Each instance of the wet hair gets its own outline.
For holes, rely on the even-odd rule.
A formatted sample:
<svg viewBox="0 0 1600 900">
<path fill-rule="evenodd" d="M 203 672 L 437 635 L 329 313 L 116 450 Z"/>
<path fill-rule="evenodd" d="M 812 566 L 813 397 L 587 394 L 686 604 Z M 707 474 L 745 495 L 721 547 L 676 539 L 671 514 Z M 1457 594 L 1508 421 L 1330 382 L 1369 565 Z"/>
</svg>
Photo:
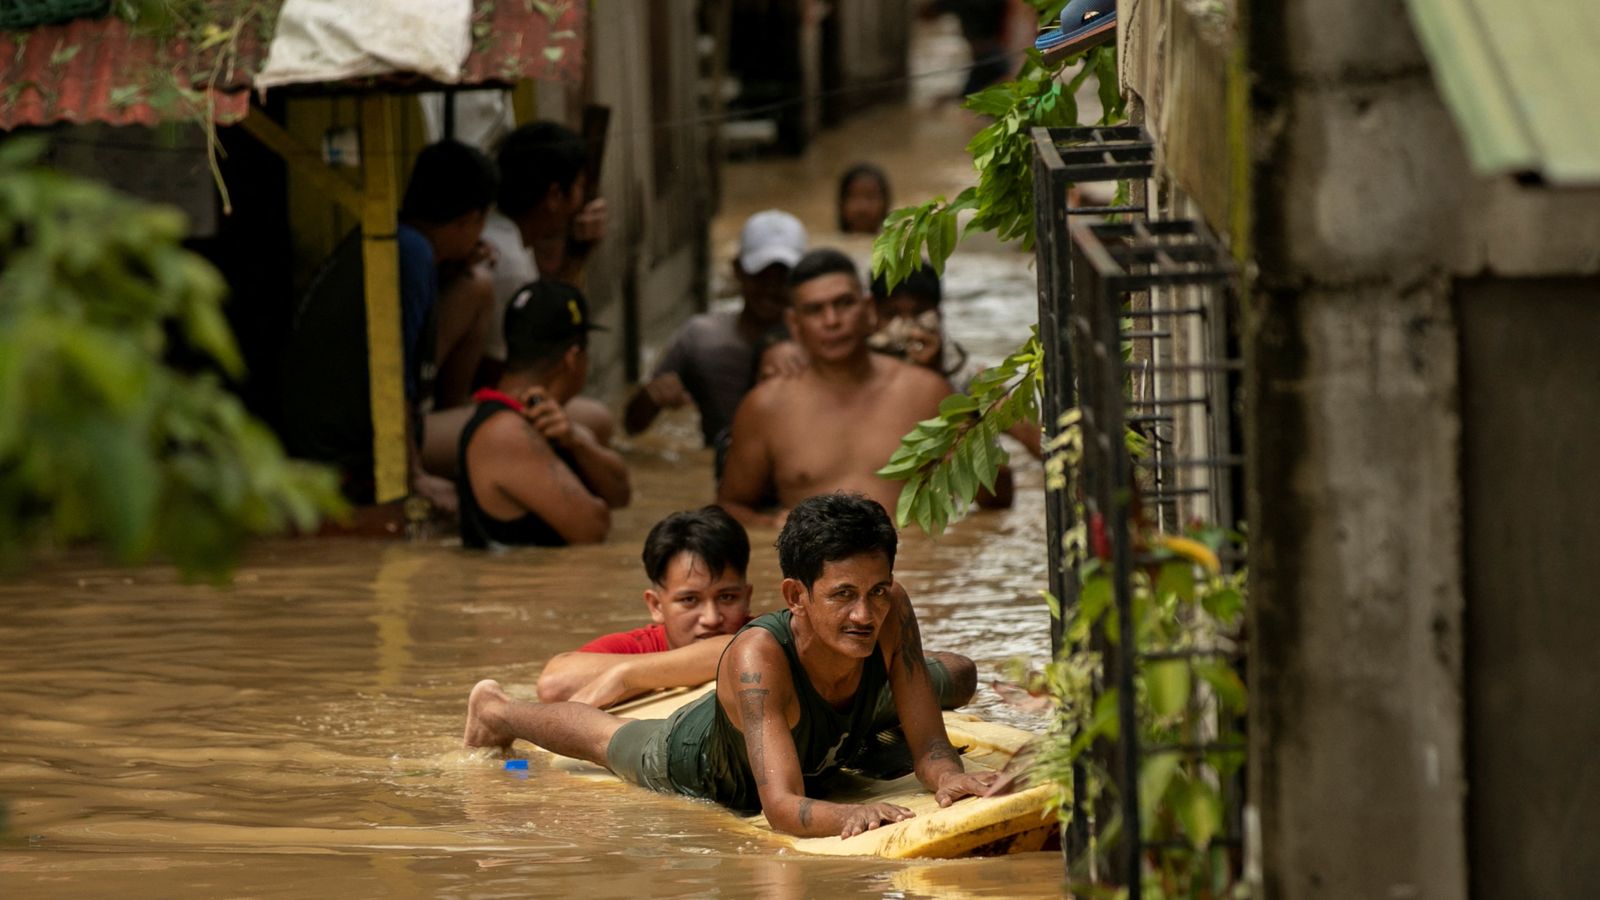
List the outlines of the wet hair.
<svg viewBox="0 0 1600 900">
<path fill-rule="evenodd" d="M 842 252 L 832 248 L 819 248 L 807 252 L 794 266 L 789 272 L 788 285 L 791 290 L 796 287 L 817 278 L 832 274 L 846 274 L 859 284 L 859 274 L 854 262 Z"/>
<path fill-rule="evenodd" d="M 870 178 L 878 184 L 882 195 L 886 214 L 891 207 L 889 184 L 885 173 L 878 166 L 865 162 L 855 164 L 845 171 L 840 180 L 838 191 L 838 218 L 840 232 L 847 231 L 847 225 L 844 214 L 844 205 L 852 183 L 859 178 Z"/>
<path fill-rule="evenodd" d="M 400 211 L 401 217 L 434 225 L 444 225 L 466 214 L 487 210 L 494 199 L 498 180 L 495 164 L 484 154 L 475 148 L 454 140 L 442 140 L 423 148 L 418 155 L 404 194 Z"/>
<path fill-rule="evenodd" d="M 800 581 L 809 592 L 827 563 L 844 560 L 857 555 L 878 552 L 884 553 L 892 569 L 897 549 L 897 533 L 887 513 L 879 503 L 858 492 L 838 492 L 813 496 L 802 501 L 791 510 L 776 543 L 782 576 Z"/>
<path fill-rule="evenodd" d="M 504 137 L 497 150 L 497 160 L 502 176 L 496 205 L 507 217 L 517 218 L 544 201 L 551 186 L 556 184 L 563 192 L 570 189 L 585 165 L 587 153 L 586 144 L 580 135 L 563 125 L 548 121 L 538 121 L 521 126 Z"/>
<path fill-rule="evenodd" d="M 743 578 L 748 566 L 750 547 L 745 528 L 719 506 L 712 505 L 693 510 L 676 512 L 659 521 L 648 534 L 641 557 L 647 574 L 652 584 L 659 586 L 663 584 L 671 560 L 681 553 L 688 552 L 704 562 L 712 578 L 730 568 Z"/>
<path fill-rule="evenodd" d="M 928 263 L 924 262 L 917 269 L 912 270 L 891 292 L 887 287 L 886 275 L 881 275 L 873 279 L 870 289 L 874 300 L 881 303 L 898 293 L 908 293 L 936 308 L 942 303 L 942 286 L 937 272 Z"/>
</svg>

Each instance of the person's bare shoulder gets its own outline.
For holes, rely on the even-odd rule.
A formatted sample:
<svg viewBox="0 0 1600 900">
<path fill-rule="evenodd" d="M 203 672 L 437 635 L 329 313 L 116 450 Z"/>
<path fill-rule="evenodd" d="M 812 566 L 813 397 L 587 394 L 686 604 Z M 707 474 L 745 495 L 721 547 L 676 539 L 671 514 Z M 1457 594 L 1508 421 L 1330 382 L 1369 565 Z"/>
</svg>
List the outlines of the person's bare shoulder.
<svg viewBox="0 0 1600 900">
<path fill-rule="evenodd" d="M 890 391 L 898 398 L 908 404 L 937 407 L 938 403 L 954 391 L 945 377 L 927 368 L 888 357 L 882 357 L 880 367 Z"/>
<path fill-rule="evenodd" d="M 764 628 L 745 628 L 735 636 L 725 652 L 723 662 L 719 665 L 718 680 L 720 688 L 735 691 L 752 688 L 772 688 L 774 677 L 787 674 L 787 661 L 781 645 L 775 636 Z"/>
<path fill-rule="evenodd" d="M 779 376 L 767 379 L 758 383 L 745 395 L 738 408 L 738 415 L 748 415 L 762 419 L 766 419 L 782 408 L 783 398 L 796 388 L 795 383 L 800 376 Z"/>
<path fill-rule="evenodd" d="M 472 441 L 495 459 L 516 459 L 547 454 L 549 449 L 548 443 L 528 421 L 512 410 L 504 410 L 483 421 Z"/>
</svg>

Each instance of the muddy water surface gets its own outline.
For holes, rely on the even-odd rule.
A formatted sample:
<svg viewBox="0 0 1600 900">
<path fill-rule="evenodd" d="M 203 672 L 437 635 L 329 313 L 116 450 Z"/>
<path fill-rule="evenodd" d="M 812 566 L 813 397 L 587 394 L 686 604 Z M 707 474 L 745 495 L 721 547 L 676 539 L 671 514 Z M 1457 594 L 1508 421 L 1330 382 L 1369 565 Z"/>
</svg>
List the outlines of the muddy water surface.
<svg viewBox="0 0 1600 900">
<path fill-rule="evenodd" d="M 73 559 L 0 588 L 0 789 L 11 814 L 0 854 L 0 894 L 8 897 L 331 896 L 1011 896 L 1055 893 L 1060 862 L 1054 854 L 946 863 L 806 859 L 731 827 L 730 817 L 712 807 L 549 771 L 535 753 L 525 779 L 459 748 L 465 692 L 480 677 L 496 675 L 520 696 L 529 696 L 543 661 L 601 631 L 634 626 L 643 618 L 637 548 L 650 522 L 661 513 L 706 500 L 704 452 L 671 449 L 665 441 L 632 449 L 639 496 L 609 545 L 471 555 L 445 541 L 410 543 L 333 540 L 272 543 L 257 547 L 229 590 L 182 584 L 164 568 L 112 569 Z M 910 536 L 898 569 L 922 608 L 929 645 L 967 651 L 989 671 L 1012 654 L 1038 654 L 1045 645 L 1044 615 L 1033 594 L 1039 579 L 1040 508 L 1033 496 L 1013 511 L 971 518 L 937 543 Z M 759 609 L 776 608 L 774 534 L 757 532 L 753 569 Z M 979 707 L 1027 725 L 985 689 Z M 1037 488 L 1036 467 L 1023 480 Z"/>
<path fill-rule="evenodd" d="M 183 584 L 166 568 L 108 569 L 89 556 L 68 558 L 0 586 L 0 787 L 10 818 L 0 837 L 0 896 L 700 897 L 1012 897 L 1059 894 L 1061 862 L 1052 852 L 997 859 L 921 863 L 801 857 L 737 828 L 715 807 L 552 771 L 534 753 L 525 778 L 459 748 L 465 693 L 478 678 L 496 676 L 516 695 L 529 698 L 543 662 L 601 632 L 637 626 L 644 618 L 638 548 L 650 524 L 669 511 L 711 500 L 710 465 L 691 418 L 676 416 L 625 448 L 635 479 L 635 499 L 604 546 L 485 555 L 462 552 L 453 542 L 284 541 L 258 545 L 227 590 Z M 1042 472 L 1030 460 L 1019 467 L 1017 508 L 972 516 L 938 541 L 908 534 L 897 570 L 918 605 L 928 645 L 971 655 L 986 682 L 1014 655 L 1041 659 L 1048 645 L 1044 606 Z M 744 216 L 766 206 L 790 207 L 827 241 L 836 173 L 860 157 L 889 167 L 899 200 L 956 192 L 972 175 L 961 149 L 973 123 L 958 111 L 912 106 L 865 115 L 828 134 L 805 159 L 745 163 L 728 169 L 725 210 L 713 229 L 724 262 Z M 949 330 L 981 359 L 997 360 L 1018 341 L 1034 318 L 1033 280 L 1026 258 L 992 248 L 954 258 L 946 285 Z M 773 532 L 756 532 L 751 573 L 759 612 L 778 607 Z M 978 711 L 1028 728 L 1040 725 L 981 688 Z M 859 240 L 846 248 L 865 259 L 868 243 Z"/>
</svg>

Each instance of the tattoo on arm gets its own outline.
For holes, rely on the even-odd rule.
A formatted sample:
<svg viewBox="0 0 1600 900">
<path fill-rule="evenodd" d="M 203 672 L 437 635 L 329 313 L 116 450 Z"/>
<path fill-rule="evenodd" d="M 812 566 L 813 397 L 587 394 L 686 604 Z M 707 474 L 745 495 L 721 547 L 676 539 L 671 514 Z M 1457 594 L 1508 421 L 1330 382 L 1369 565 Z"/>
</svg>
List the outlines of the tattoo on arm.
<svg viewBox="0 0 1600 900">
<path fill-rule="evenodd" d="M 741 672 L 739 678 L 741 684 L 757 684 L 761 683 L 762 677 L 760 672 Z"/>
<path fill-rule="evenodd" d="M 800 825 L 805 828 L 809 828 L 811 824 L 814 800 L 810 798 L 804 798 L 799 802 L 798 815 Z"/>
<path fill-rule="evenodd" d="M 908 602 L 900 615 L 901 631 L 901 644 L 899 652 L 908 674 L 915 674 L 926 667 L 919 629 L 915 616 Z"/>
<path fill-rule="evenodd" d="M 762 728 L 765 711 L 765 702 L 770 690 L 754 688 L 738 691 L 742 722 L 742 730 L 752 772 L 758 786 L 765 786 L 766 782 Z"/>
<path fill-rule="evenodd" d="M 931 741 L 925 754 L 925 758 L 929 761 L 951 761 L 960 765 L 960 756 L 958 752 L 947 740 L 936 738 Z"/>
</svg>

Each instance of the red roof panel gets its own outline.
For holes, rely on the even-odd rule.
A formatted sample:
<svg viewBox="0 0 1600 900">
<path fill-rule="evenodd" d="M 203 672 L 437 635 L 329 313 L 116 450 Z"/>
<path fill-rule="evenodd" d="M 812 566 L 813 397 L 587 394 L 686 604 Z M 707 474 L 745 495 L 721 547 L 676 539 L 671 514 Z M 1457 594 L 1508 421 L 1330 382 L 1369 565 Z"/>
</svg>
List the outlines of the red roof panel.
<svg viewBox="0 0 1600 900">
<path fill-rule="evenodd" d="M 0 130 L 59 122 L 126 124 L 153 124 L 162 119 L 187 119 L 203 113 L 220 123 L 236 122 L 248 113 L 249 94 L 270 45 L 270 29 L 283 0 L 269 0 L 250 6 L 252 18 L 234 30 L 235 36 L 198 51 L 182 40 L 164 41 L 137 31 L 119 18 L 86 19 L 0 34 Z M 581 76 L 586 6 L 581 0 L 474 0 L 473 47 L 464 63 L 461 84 L 513 83 L 525 79 L 571 80 Z M 357 92 L 400 86 L 415 89 L 431 84 L 423 78 L 398 75 L 318 85 L 323 89 Z M 217 0 L 217 7 L 238 10 L 237 0 Z"/>
</svg>

